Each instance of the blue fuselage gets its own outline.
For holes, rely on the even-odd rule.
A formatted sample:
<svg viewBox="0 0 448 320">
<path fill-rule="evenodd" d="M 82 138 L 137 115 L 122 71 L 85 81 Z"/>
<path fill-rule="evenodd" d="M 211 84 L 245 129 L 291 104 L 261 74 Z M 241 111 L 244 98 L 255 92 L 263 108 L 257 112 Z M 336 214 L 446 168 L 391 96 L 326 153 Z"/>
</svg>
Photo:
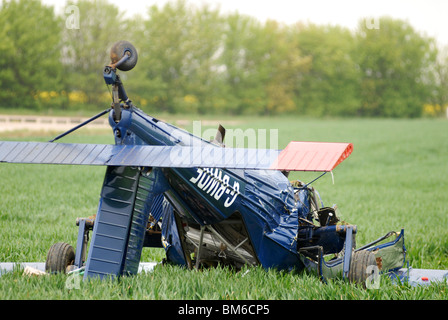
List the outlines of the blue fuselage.
<svg viewBox="0 0 448 320">
<path fill-rule="evenodd" d="M 309 203 L 306 194 L 301 195 L 301 202 L 296 200 L 295 191 L 286 176 L 279 171 L 269 170 L 234 170 L 215 168 L 163 168 L 162 172 L 170 187 L 166 192 L 171 199 L 175 199 L 179 214 L 190 223 L 201 225 L 211 225 L 221 222 L 236 213 L 242 217 L 258 260 L 265 267 L 289 268 L 302 266 L 297 251 L 298 218 L 307 216 L 309 209 Z M 136 108 L 123 109 L 121 120 L 116 124 L 111 113 L 110 122 L 115 134 L 116 144 L 153 145 L 210 146 L 211 142 L 205 140 L 172 125 L 148 116 Z"/>
</svg>

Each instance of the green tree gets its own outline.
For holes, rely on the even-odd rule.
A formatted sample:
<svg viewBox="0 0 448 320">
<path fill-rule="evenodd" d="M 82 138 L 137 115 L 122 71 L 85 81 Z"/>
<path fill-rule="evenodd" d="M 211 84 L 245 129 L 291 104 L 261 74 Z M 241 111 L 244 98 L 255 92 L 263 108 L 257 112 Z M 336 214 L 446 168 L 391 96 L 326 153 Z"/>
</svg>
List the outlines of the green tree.
<svg viewBox="0 0 448 320">
<path fill-rule="evenodd" d="M 263 84 L 263 88 L 266 93 L 266 102 L 263 109 L 261 110 L 263 114 L 275 114 L 295 111 L 297 108 L 295 96 L 297 87 L 304 75 L 310 69 L 310 61 L 309 57 L 304 57 L 301 49 L 298 45 L 294 34 L 290 28 L 282 25 L 274 21 L 267 21 L 262 29 L 260 38 L 261 42 L 257 45 L 260 49 L 260 54 L 257 66 Z"/>
<path fill-rule="evenodd" d="M 268 21 L 263 24 L 254 18 L 236 13 L 228 16 L 226 20 L 227 26 L 221 59 L 225 72 L 225 90 L 234 106 L 229 108 L 235 113 L 260 114 L 272 114 L 292 111 L 296 109 L 294 98 L 296 86 L 298 85 L 301 75 L 308 66 L 309 60 L 302 56 L 293 36 L 288 28 L 274 21 Z"/>
<path fill-rule="evenodd" d="M 16 0 L 2 2 L 0 10 L 0 95 L 1 105 L 8 108 L 28 108 L 39 109 L 44 106 L 39 96 L 43 92 L 52 92 L 56 94 L 62 89 L 61 85 L 60 44 L 61 22 L 59 18 L 55 16 L 53 7 L 43 5 L 40 1 Z"/>
<path fill-rule="evenodd" d="M 221 39 L 222 20 L 217 9 L 212 9 L 208 6 L 204 5 L 198 8 L 189 5 L 184 1 L 168 2 L 161 8 L 155 5 L 149 7 L 149 18 L 145 23 L 142 37 L 137 41 L 142 52 L 140 56 L 144 68 L 143 73 L 146 79 L 147 90 L 146 97 L 158 110 L 172 112 L 196 112 L 209 110 L 209 106 L 212 102 L 217 79 L 213 76 L 216 71 L 216 60 L 219 53 L 219 47 Z"/>
<path fill-rule="evenodd" d="M 428 101 L 431 94 L 428 81 L 431 67 L 435 60 L 436 52 L 433 39 L 424 36 L 415 31 L 413 27 L 405 21 L 384 17 L 379 20 L 379 29 L 369 29 L 364 20 L 360 20 L 357 38 L 358 42 L 356 56 L 361 72 L 361 96 L 362 102 L 358 114 L 365 116 L 412 117 L 417 117 L 421 115 L 423 104 Z"/>
<path fill-rule="evenodd" d="M 432 111 L 434 112 L 433 116 L 445 116 L 447 111 L 448 105 L 448 46 L 440 49 L 438 52 L 437 58 L 433 66 L 433 79 L 432 77 L 433 85 L 433 95 L 431 103 L 432 103 Z"/>
<path fill-rule="evenodd" d="M 226 111 L 230 113 L 237 114 L 244 112 L 251 113 L 257 112 L 263 108 L 263 103 L 266 99 L 266 94 L 263 89 L 260 77 L 257 73 L 257 59 L 253 56 L 255 55 L 254 48 L 257 49 L 261 25 L 257 20 L 249 16 L 234 13 L 229 15 L 225 18 L 226 26 L 223 43 L 223 51 L 220 57 L 221 72 L 220 76 L 222 80 L 221 93 L 224 103 Z"/>
<path fill-rule="evenodd" d="M 84 97 L 81 101 L 84 108 L 87 105 L 98 107 L 104 106 L 110 103 L 106 94 L 107 90 L 103 78 L 102 73 L 105 65 L 110 64 L 110 49 L 115 42 L 121 40 L 128 40 L 132 42 L 135 39 L 130 27 L 133 23 L 128 20 L 124 19 L 122 14 L 116 6 L 109 3 L 105 0 L 79 0 L 72 5 L 77 9 L 79 16 L 79 25 L 74 27 L 67 27 L 63 28 L 62 40 L 63 48 L 63 61 L 66 77 L 64 84 L 67 92 L 80 92 Z M 73 3 L 67 2 L 67 7 Z"/>
<path fill-rule="evenodd" d="M 359 91 L 359 72 L 353 57 L 355 42 L 353 34 L 347 29 L 338 26 L 307 24 L 296 24 L 295 32 L 299 47 L 303 55 L 307 56 L 311 61 L 309 70 L 302 76 L 300 85 L 296 89 L 298 110 L 303 113 L 315 116 L 354 116 L 360 104 Z"/>
</svg>

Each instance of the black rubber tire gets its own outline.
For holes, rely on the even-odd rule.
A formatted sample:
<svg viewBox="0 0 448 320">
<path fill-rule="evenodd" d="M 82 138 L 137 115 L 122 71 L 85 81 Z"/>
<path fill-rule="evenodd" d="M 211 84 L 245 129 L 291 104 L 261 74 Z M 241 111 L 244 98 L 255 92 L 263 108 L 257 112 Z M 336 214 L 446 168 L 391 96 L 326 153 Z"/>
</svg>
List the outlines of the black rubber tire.
<svg viewBox="0 0 448 320">
<path fill-rule="evenodd" d="M 135 48 L 130 42 L 125 40 L 122 40 L 115 43 L 112 47 L 110 53 L 111 63 L 114 64 L 120 60 L 124 55 L 127 50 L 130 54 L 130 58 L 116 68 L 122 71 L 128 71 L 132 69 L 136 65 L 138 58 L 137 50 Z"/>
<path fill-rule="evenodd" d="M 368 269 L 369 266 L 377 266 L 375 256 L 372 252 L 365 250 L 361 250 L 353 253 L 352 252 L 352 256 L 350 266 L 350 270 L 348 276 L 349 281 L 355 283 L 362 284 L 360 285 L 366 286 L 366 282 L 367 278 L 375 273 L 373 268 Z"/>
<path fill-rule="evenodd" d="M 48 252 L 45 266 L 45 270 L 50 273 L 65 273 L 68 266 L 74 264 L 75 256 L 75 252 L 72 246 L 68 244 L 63 242 L 59 242 L 51 246 Z"/>
</svg>

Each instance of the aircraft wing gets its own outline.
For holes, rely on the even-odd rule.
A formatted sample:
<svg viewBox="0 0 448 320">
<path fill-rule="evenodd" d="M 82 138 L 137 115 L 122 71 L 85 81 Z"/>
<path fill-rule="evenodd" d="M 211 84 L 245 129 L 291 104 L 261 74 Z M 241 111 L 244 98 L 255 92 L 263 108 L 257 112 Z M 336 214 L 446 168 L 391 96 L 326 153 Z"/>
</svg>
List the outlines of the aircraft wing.
<svg viewBox="0 0 448 320">
<path fill-rule="evenodd" d="M 92 144 L 54 143 L 46 142 L 32 142 L 0 141 L 0 162 L 9 163 L 89 165 L 126 166 L 165 167 L 176 167 L 180 168 L 199 167 L 238 169 L 265 169 L 295 171 L 331 171 L 350 154 L 353 148 L 352 144 L 344 143 L 298 142 L 291 142 L 284 150 L 231 148 L 224 148 L 212 145 L 208 146 L 178 146 L 126 145 Z"/>
</svg>

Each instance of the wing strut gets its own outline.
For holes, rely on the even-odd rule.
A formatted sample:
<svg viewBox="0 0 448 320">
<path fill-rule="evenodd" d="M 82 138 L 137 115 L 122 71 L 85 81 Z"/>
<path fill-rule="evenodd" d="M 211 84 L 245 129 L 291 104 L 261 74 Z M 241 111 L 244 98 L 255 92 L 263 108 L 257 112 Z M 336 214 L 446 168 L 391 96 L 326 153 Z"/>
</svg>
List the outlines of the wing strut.
<svg viewBox="0 0 448 320">
<path fill-rule="evenodd" d="M 61 138 L 82 127 L 93 121 L 102 116 L 110 111 L 110 108 L 109 108 L 105 110 L 91 118 L 78 125 L 71 129 L 59 135 L 53 139 L 48 142 L 53 142 L 60 139 Z"/>
</svg>

